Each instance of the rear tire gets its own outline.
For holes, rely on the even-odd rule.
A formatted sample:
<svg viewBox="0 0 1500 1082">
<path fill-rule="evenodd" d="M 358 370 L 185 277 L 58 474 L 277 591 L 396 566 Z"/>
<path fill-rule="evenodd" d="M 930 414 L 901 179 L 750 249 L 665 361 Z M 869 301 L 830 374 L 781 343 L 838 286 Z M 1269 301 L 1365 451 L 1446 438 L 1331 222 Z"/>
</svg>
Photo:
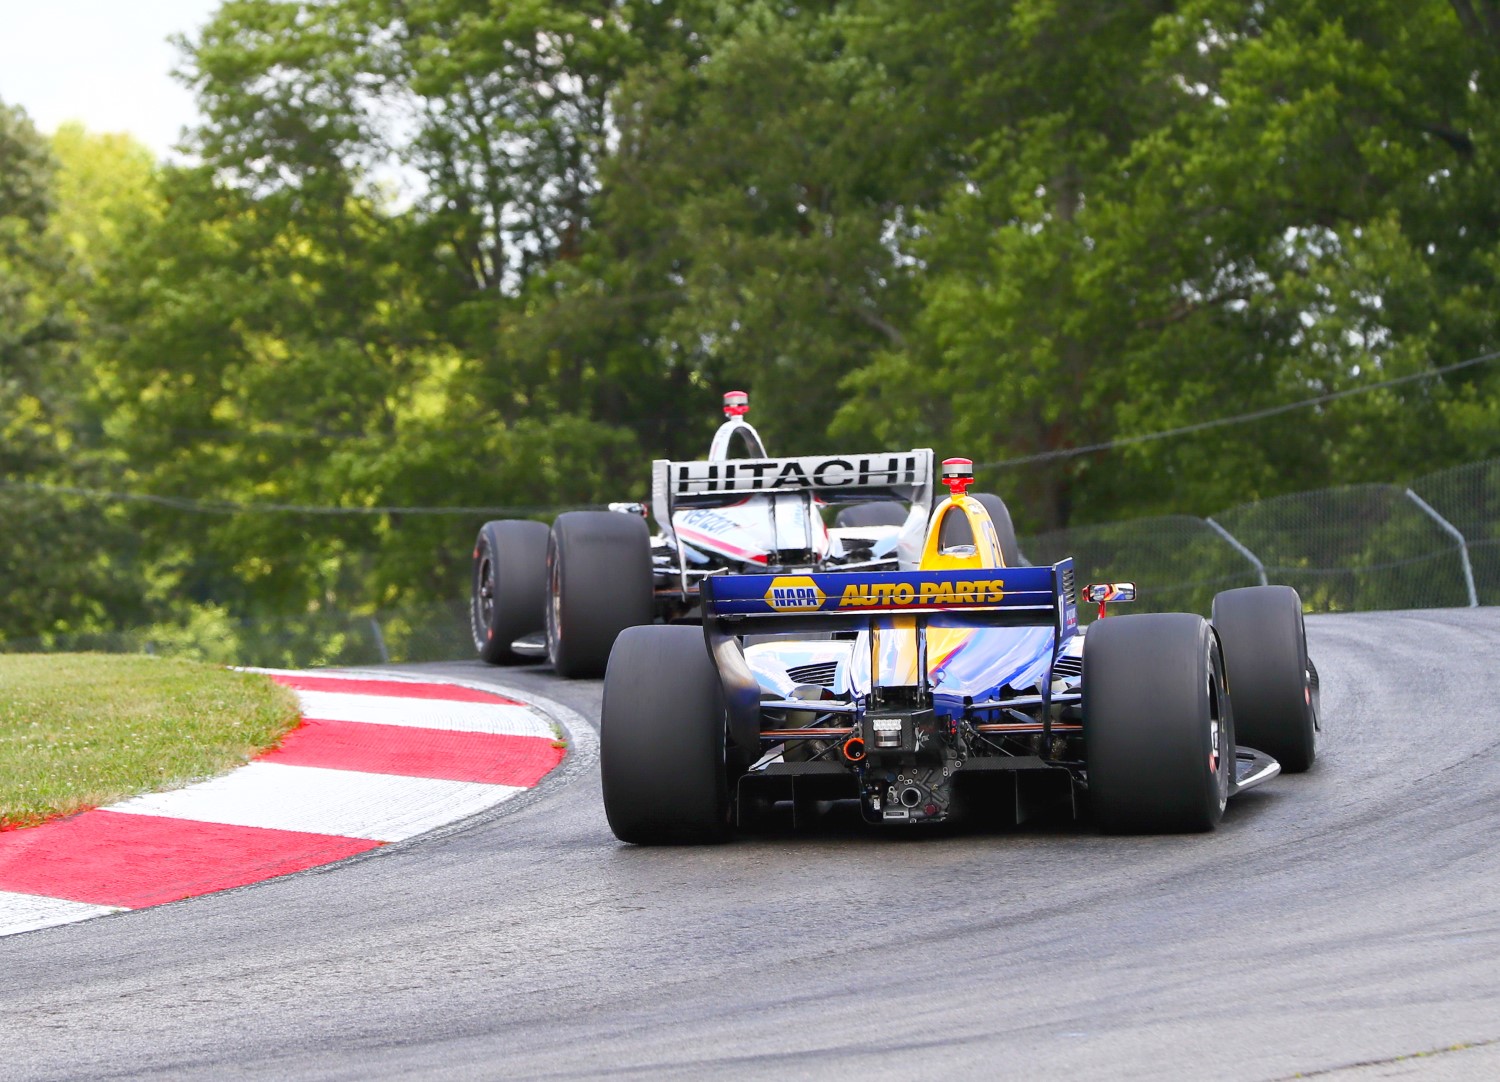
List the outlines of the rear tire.
<svg viewBox="0 0 1500 1082">
<path fill-rule="evenodd" d="M 1220 592 L 1214 599 L 1211 619 L 1222 641 L 1240 741 L 1277 759 L 1285 773 L 1306 772 L 1316 757 L 1316 715 L 1314 671 L 1308 657 L 1301 601 L 1295 590 L 1286 586 L 1259 586 Z"/>
<path fill-rule="evenodd" d="M 857 528 L 895 526 L 903 526 L 907 520 L 909 512 L 902 504 L 883 501 L 872 501 L 850 505 L 840 510 L 835 517 L 835 528 Z"/>
<path fill-rule="evenodd" d="M 564 512 L 554 521 L 546 551 L 548 596 L 545 608 L 548 655 L 558 675 L 567 678 L 603 676 L 615 638 L 627 627 L 651 623 L 655 614 L 649 531 L 643 518 L 621 512 Z"/>
<path fill-rule="evenodd" d="M 1186 833 L 1212 830 L 1220 820 L 1233 783 L 1235 764 L 1234 724 L 1218 646 L 1208 622 L 1194 614 L 1170 613 L 1110 617 L 1090 625 L 1083 647 L 1083 708 L 1089 804 L 1099 826 L 1108 833 Z"/>
<path fill-rule="evenodd" d="M 999 496 L 989 493 L 976 493 L 972 496 L 985 507 L 994 526 L 1000 544 L 1002 556 L 1007 567 L 1025 566 L 1026 562 L 1020 552 L 1015 531 L 1009 511 L 1003 500 Z"/>
<path fill-rule="evenodd" d="M 545 524 L 526 520 L 497 520 L 486 523 L 480 531 L 475 544 L 471 593 L 471 631 L 478 657 L 488 664 L 509 664 L 527 660 L 511 651 L 511 643 L 523 636 L 544 629 L 547 582 L 546 558 L 549 530 Z"/>
<path fill-rule="evenodd" d="M 621 841 L 642 845 L 711 843 L 724 840 L 729 834 L 730 797 L 725 762 L 726 722 L 720 681 L 699 626 L 655 626 L 626 628 L 616 641 L 605 677 L 600 729 L 603 800 L 610 828 Z"/>
</svg>

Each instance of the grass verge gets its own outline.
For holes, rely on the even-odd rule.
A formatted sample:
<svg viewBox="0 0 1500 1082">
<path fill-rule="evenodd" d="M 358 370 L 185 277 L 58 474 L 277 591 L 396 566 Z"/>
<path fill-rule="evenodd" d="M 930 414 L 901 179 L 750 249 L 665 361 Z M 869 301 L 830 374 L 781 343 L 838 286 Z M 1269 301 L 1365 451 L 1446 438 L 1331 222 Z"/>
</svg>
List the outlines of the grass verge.
<svg viewBox="0 0 1500 1082">
<path fill-rule="evenodd" d="M 295 695 L 260 675 L 234 672 L 191 661 L 124 655 L 53 654 L 49 655 L 0 655 L 0 830 L 30 825 L 146 792 L 167 789 L 227 771 L 274 744 L 298 722 Z"/>
</svg>

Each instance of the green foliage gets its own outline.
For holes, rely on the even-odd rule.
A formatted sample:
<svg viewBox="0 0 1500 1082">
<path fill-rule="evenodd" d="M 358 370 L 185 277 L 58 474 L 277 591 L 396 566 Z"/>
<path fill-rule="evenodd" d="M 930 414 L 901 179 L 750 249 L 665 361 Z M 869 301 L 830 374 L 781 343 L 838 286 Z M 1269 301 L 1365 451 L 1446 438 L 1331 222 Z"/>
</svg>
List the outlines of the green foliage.
<svg viewBox="0 0 1500 1082">
<path fill-rule="evenodd" d="M 101 465 L 96 418 L 91 408 L 86 325 L 80 309 L 90 278 L 75 232 L 103 228 L 94 189 L 77 167 L 92 151 L 78 133 L 71 133 L 57 157 L 19 109 L 0 104 L 0 582 L 0 639 L 109 626 L 142 618 L 139 583 L 132 570 L 133 542 L 118 510 L 101 509 L 87 501 L 50 494 L 37 486 L 87 484 L 99 477 Z"/>
<path fill-rule="evenodd" d="M 52 185 L 55 165 L 44 142 L 20 110 L 0 104 L 0 425 L 0 467 L 6 475 L 23 474 L 54 457 L 61 437 L 57 426 L 67 406 L 55 379 L 62 347 L 73 335 L 55 297 L 48 294 L 61 272 L 61 255 L 49 241 L 46 226 L 53 207 Z"/>
<path fill-rule="evenodd" d="M 912 250 L 928 267 L 913 344 L 850 378 L 861 397 L 846 411 L 846 430 L 926 423 L 981 459 L 1009 459 L 1176 427 L 1422 370 L 1492 343 L 1483 302 L 1457 304 L 1461 291 L 1491 279 L 1471 264 L 1450 279 L 1452 248 L 1493 250 L 1496 234 L 1483 218 L 1453 218 L 1440 206 L 1492 169 L 1475 160 L 1493 110 L 1487 90 L 1469 88 L 1473 69 L 1439 59 L 1471 52 L 1448 4 L 1365 1 L 1338 9 L 1306 0 L 1253 6 L 1216 2 L 1146 5 L 1008 3 L 968 12 L 964 26 L 989 47 L 971 46 L 964 95 L 999 124 L 966 133 L 969 162 L 946 198 L 918 219 L 926 231 Z M 1464 453 L 1449 430 L 1449 405 L 1476 376 L 1427 385 L 1211 433 L 993 475 L 992 482 L 1018 493 L 1022 521 L 1049 527 L 1149 511 L 1206 510 L 1245 498 L 1420 469 Z M 909 26 L 951 38 L 953 5 L 943 4 Z"/>
<path fill-rule="evenodd" d="M 1288 492 L 1412 476 L 1500 452 L 1496 364 L 1233 425 L 1081 456 L 1072 450 L 1420 374 L 1498 345 L 1500 52 L 1488 0 L 1155 0 L 1141 5 L 1072 0 L 403 0 L 229 0 L 183 49 L 183 70 L 203 109 L 191 166 L 154 167 L 131 145 L 65 128 L 47 149 L 16 110 L 0 109 L 0 479 L 265 506 L 540 508 L 644 496 L 650 458 L 701 455 L 722 389 L 747 387 L 773 453 L 928 444 L 984 462 L 1054 456 L 982 474 L 1030 531 L 1220 508 Z M 11 487 L 0 498 L 31 517 L 33 541 L 6 541 L 23 588 L 0 614 L 0 636 L 59 634 L 146 621 L 178 626 L 202 613 L 323 615 L 462 595 L 469 546 L 482 515 L 191 513 L 158 504 L 91 501 Z M 66 576 L 34 557 L 37 543 L 64 554 Z"/>
</svg>

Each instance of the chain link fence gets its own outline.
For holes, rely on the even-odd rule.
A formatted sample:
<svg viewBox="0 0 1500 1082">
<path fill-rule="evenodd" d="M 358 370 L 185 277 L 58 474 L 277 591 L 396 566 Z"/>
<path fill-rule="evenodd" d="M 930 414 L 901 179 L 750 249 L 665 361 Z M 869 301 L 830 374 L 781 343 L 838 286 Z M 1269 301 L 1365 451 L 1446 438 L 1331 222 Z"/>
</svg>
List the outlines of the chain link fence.
<svg viewBox="0 0 1500 1082">
<path fill-rule="evenodd" d="M 1339 487 L 1238 505 L 1205 519 L 1169 516 L 1058 531 L 1021 539 L 1021 548 L 1038 563 L 1074 556 L 1080 581 L 1136 581 L 1141 594 L 1134 611 L 1207 611 L 1217 591 L 1270 582 L 1296 587 L 1308 611 L 1347 611 L 1465 606 L 1500 603 L 1500 462 L 1498 458 L 1425 476 L 1408 486 L 1370 484 Z"/>
<path fill-rule="evenodd" d="M 1069 529 L 1021 538 L 1021 548 L 1034 563 L 1049 563 L 1072 555 L 1080 582 L 1135 580 L 1141 593 L 1132 611 L 1209 611 L 1215 592 L 1240 586 L 1279 582 L 1297 588 L 1308 611 L 1346 611 L 1500 604 L 1500 458 L 1433 473 L 1406 486 L 1371 484 L 1340 487 L 1239 505 L 1209 517 L 1168 516 Z M 473 656 L 467 600 L 452 600 L 359 614 L 331 611 L 295 614 L 275 620 L 241 620 L 214 608 L 197 613 L 185 626 L 4 642 L 3 652 L 60 651 L 132 652 L 191 657 L 218 663 L 278 667 L 344 666 L 461 659 Z"/>
<path fill-rule="evenodd" d="M 135 653 L 192 658 L 214 663 L 279 668 L 349 666 L 462 659 L 475 654 L 469 631 L 468 601 L 462 600 L 407 606 L 367 615 L 336 611 L 296 614 L 273 620 L 232 618 L 218 609 L 198 613 L 184 626 L 158 626 L 121 632 L 60 635 L 41 639 L 11 640 L 0 644 L 0 653 L 71 652 Z"/>
<path fill-rule="evenodd" d="M 1413 484 L 1412 490 L 1425 500 L 1454 527 L 1463 538 L 1474 580 L 1476 599 L 1479 604 L 1500 604 L 1500 459 L 1491 459 L 1435 473 Z"/>
</svg>

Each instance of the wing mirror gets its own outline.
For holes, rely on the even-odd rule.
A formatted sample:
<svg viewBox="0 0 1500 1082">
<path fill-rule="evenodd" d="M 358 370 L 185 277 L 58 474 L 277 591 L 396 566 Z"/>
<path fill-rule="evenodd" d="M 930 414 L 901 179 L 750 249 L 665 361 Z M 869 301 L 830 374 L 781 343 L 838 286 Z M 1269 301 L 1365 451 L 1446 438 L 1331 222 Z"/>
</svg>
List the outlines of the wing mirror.
<svg viewBox="0 0 1500 1082">
<path fill-rule="evenodd" d="M 1106 614 L 1106 606 L 1111 603 L 1136 601 L 1137 589 L 1135 582 L 1118 582 L 1116 583 L 1096 583 L 1085 586 L 1082 591 L 1082 600 L 1088 603 L 1095 603 L 1099 605 L 1098 616 L 1102 619 Z"/>
</svg>

